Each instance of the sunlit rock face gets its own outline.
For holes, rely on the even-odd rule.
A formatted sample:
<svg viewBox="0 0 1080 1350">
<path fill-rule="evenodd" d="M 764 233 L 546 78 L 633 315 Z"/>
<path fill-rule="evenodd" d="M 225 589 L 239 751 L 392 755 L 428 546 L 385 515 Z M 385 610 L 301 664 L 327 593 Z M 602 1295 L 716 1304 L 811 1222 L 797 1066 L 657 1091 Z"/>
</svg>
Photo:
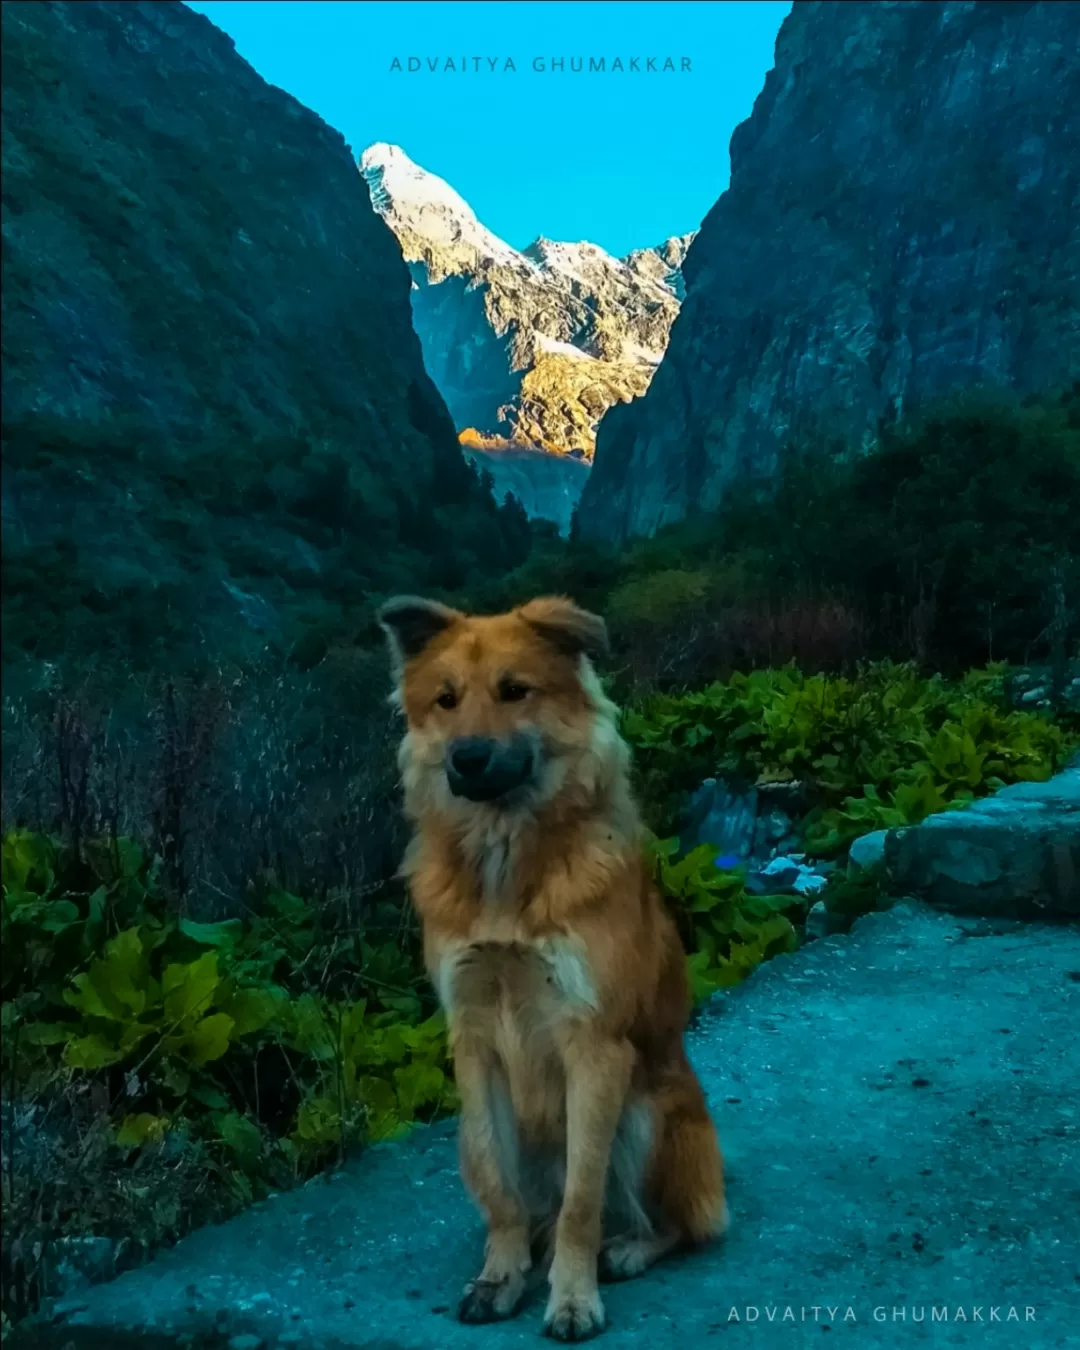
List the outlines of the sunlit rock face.
<svg viewBox="0 0 1080 1350">
<path fill-rule="evenodd" d="M 491 475 L 491 487 L 496 500 L 501 503 L 509 494 L 519 500 L 529 518 L 552 521 L 564 536 L 570 532 L 573 513 L 578 504 L 589 470 L 587 461 L 572 455 L 555 455 L 531 449 L 475 450 L 465 447 L 465 455 L 480 471 Z"/>
<path fill-rule="evenodd" d="M 780 30 L 775 63 L 752 113 L 731 138 L 731 185 L 708 214 L 682 267 L 688 293 L 663 362 L 645 397 L 606 416 L 580 509 L 581 533 L 595 539 L 621 539 L 718 503 L 733 480 L 773 474 L 786 442 L 834 435 L 857 447 L 872 445 L 881 422 L 914 415 L 931 400 L 979 387 L 1023 393 L 1053 390 L 1080 374 L 1080 8 L 1059 3 L 797 3 Z"/>
</svg>

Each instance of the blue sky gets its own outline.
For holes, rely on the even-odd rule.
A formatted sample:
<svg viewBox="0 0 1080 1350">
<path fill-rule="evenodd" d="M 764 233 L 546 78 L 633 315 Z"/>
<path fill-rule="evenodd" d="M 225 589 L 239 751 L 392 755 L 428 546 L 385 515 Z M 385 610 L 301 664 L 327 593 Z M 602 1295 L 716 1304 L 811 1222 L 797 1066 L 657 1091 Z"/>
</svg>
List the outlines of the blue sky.
<svg viewBox="0 0 1080 1350">
<path fill-rule="evenodd" d="M 748 116 L 773 60 L 774 37 L 791 4 L 759 0 L 612 3 L 424 0 L 355 3 L 339 0 L 204 0 L 192 4 L 232 37 L 239 52 L 263 77 L 291 93 L 343 133 L 356 154 L 376 140 L 400 144 L 415 161 L 446 179 L 466 198 L 487 226 L 519 249 L 540 235 L 562 240 L 588 239 L 619 255 L 695 228 L 729 180 L 728 144 L 734 127 Z M 588 57 L 641 57 L 642 72 L 588 74 Z M 672 57 L 677 71 L 687 56 L 690 73 L 645 73 L 645 57 Z M 532 71 L 536 58 L 565 58 L 565 71 Z M 391 70 L 395 56 L 405 68 L 411 55 L 425 63 L 419 73 Z M 472 69 L 475 56 L 497 58 L 497 72 Z M 569 58 L 584 56 L 586 72 L 572 73 Z M 427 58 L 437 60 L 437 74 L 426 70 Z M 509 55 L 517 71 L 502 69 Z M 444 70 L 449 57 L 458 69 Z"/>
</svg>

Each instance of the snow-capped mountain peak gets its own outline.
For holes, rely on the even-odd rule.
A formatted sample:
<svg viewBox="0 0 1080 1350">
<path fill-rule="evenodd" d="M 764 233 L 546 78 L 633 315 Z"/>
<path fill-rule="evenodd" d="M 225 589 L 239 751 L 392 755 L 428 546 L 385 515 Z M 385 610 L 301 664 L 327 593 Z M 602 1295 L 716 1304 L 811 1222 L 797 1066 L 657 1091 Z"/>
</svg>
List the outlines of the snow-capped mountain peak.
<svg viewBox="0 0 1080 1350">
<path fill-rule="evenodd" d="M 575 243 L 555 241 L 540 235 L 524 252 L 526 257 L 540 265 L 545 271 L 563 276 L 572 281 L 587 284 L 598 270 L 623 271 L 627 270 L 624 263 L 593 243 L 583 240 Z"/>
<path fill-rule="evenodd" d="M 360 169 L 368 185 L 373 206 L 401 239 L 403 232 L 409 232 L 437 247 L 442 246 L 475 252 L 477 262 L 486 261 L 533 271 L 535 267 L 517 251 L 480 223 L 471 207 L 445 180 L 415 164 L 400 146 L 377 142 L 364 151 L 360 161 Z"/>
</svg>

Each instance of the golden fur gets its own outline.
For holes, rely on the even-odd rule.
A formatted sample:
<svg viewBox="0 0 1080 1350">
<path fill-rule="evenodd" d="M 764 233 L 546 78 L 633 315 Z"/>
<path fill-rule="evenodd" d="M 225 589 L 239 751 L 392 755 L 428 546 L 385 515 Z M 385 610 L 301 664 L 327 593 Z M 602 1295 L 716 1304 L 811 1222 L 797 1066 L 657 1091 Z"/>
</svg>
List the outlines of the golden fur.
<svg viewBox="0 0 1080 1350">
<path fill-rule="evenodd" d="M 426 601 L 401 598 L 383 609 L 407 729 L 400 750 L 406 812 L 414 830 L 403 870 L 422 922 L 426 965 L 447 1015 L 461 1106 L 460 1139 L 463 1177 L 489 1222 L 485 1265 L 462 1299 L 460 1317 L 479 1322 L 513 1314 L 524 1291 L 536 1229 L 557 1214 L 545 1330 L 560 1340 L 583 1339 L 604 1327 L 597 1271 L 616 1279 L 637 1274 L 668 1250 L 721 1232 L 725 1221 L 722 1163 L 715 1132 L 682 1040 L 689 1009 L 684 952 L 643 861 L 639 817 L 629 787 L 629 752 L 618 733 L 617 710 L 604 694 L 590 661 L 606 640 L 602 621 L 562 599 L 538 599 L 503 616 L 467 616 Z M 474 801 L 453 794 L 447 780 L 447 751 L 462 736 L 497 744 L 523 737 L 532 749 L 530 780 L 504 800 Z"/>
</svg>

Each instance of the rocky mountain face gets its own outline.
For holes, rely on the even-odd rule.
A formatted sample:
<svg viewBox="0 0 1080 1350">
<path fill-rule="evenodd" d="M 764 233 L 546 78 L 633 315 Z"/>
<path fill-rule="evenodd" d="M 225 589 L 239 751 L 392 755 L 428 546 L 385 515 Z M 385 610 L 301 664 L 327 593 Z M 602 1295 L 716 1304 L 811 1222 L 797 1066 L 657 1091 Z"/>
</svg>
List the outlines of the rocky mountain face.
<svg viewBox="0 0 1080 1350">
<path fill-rule="evenodd" d="M 645 391 L 665 350 L 682 292 L 681 266 L 691 235 L 672 238 L 656 249 L 639 249 L 621 261 L 591 243 L 563 243 L 541 238 L 520 252 L 487 230 L 457 192 L 441 179 L 417 166 L 399 147 L 378 143 L 364 152 L 360 162 L 374 205 L 395 235 L 413 274 L 412 309 L 428 370 L 446 401 L 467 449 L 495 475 L 497 489 L 524 490 L 529 511 L 554 509 L 548 490 L 554 474 L 533 452 L 592 460 L 597 423 L 611 405 L 637 398 Z M 571 507 L 585 478 L 577 466 L 556 471 Z M 499 452 L 516 450 L 512 475 Z M 560 523 L 568 523 L 569 513 L 560 506 Z"/>
<path fill-rule="evenodd" d="M 418 556 L 449 531 L 437 517 L 442 509 L 497 515 L 463 457 L 449 413 L 426 371 L 411 320 L 408 269 L 376 213 L 344 139 L 293 98 L 263 81 L 209 21 L 178 3 L 58 3 L 3 5 L 3 372 L 5 552 L 27 558 L 27 577 L 36 551 L 59 543 L 90 589 L 110 584 L 202 586 L 207 614 L 223 605 L 236 623 L 234 597 L 254 574 L 310 586 L 328 562 L 374 588 L 385 583 L 387 557 L 412 539 Z M 475 561 L 460 536 L 457 571 Z"/>
<path fill-rule="evenodd" d="M 558 455 L 536 450 L 511 447 L 490 449 L 464 447 L 465 456 L 485 478 L 490 477 L 490 486 L 495 500 L 502 502 L 510 495 L 520 502 L 528 519 L 550 521 L 556 525 L 560 534 L 567 536 L 590 469 L 587 460 L 568 455 Z"/>
<path fill-rule="evenodd" d="M 718 503 L 733 480 L 773 474 L 786 443 L 827 435 L 866 448 L 883 421 L 915 416 L 929 402 L 968 389 L 1050 392 L 1080 373 L 1080 6 L 1045 0 L 1011 3 L 804 3 L 798 0 L 778 36 L 775 64 L 749 118 L 731 138 L 731 183 L 705 220 L 683 266 L 688 295 L 664 361 L 644 398 L 605 417 L 578 517 L 585 537 L 622 539 Z"/>
</svg>

